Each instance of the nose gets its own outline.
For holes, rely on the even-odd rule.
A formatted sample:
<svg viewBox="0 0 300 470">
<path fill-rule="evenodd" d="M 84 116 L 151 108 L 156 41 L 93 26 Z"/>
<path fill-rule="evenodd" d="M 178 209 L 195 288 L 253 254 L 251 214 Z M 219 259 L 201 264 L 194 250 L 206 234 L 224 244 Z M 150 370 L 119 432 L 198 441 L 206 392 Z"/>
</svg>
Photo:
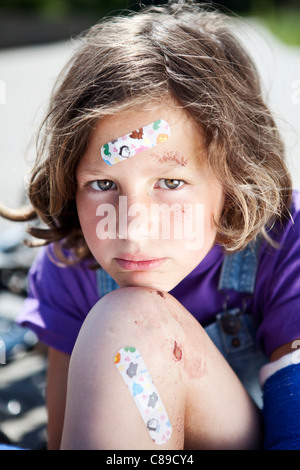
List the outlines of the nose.
<svg viewBox="0 0 300 470">
<path fill-rule="evenodd" d="M 148 198 L 135 195 L 131 195 L 129 196 L 125 195 L 123 196 L 119 196 L 118 213 L 118 226 L 117 228 L 118 238 L 133 241 L 145 240 L 149 238 L 150 230 L 150 208 L 151 204 Z"/>
</svg>

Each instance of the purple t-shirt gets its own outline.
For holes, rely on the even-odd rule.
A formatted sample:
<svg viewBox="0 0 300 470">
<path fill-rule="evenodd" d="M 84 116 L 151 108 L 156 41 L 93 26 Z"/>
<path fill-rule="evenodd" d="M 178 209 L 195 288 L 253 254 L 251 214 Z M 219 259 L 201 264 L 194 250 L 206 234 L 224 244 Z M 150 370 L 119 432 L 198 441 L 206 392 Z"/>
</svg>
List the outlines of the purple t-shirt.
<svg viewBox="0 0 300 470">
<path fill-rule="evenodd" d="M 79 331 L 86 316 L 99 298 L 96 280 L 96 272 L 88 268 L 86 261 L 74 266 L 61 267 L 54 263 L 48 255 L 49 247 L 41 249 L 29 273 L 29 294 L 19 315 L 17 322 L 34 330 L 42 342 L 63 352 L 71 353 Z M 273 230 L 280 242 L 279 248 L 274 248 L 264 242 L 260 252 L 254 296 L 247 300 L 248 311 L 252 313 L 259 324 L 257 338 L 264 352 L 268 355 L 276 348 L 300 337 L 300 193 L 295 191 L 291 211 L 293 221 L 287 221 L 283 227 L 276 226 Z M 215 245 L 200 264 L 169 293 L 176 297 L 204 327 L 214 320 L 216 314 L 223 310 L 224 294 L 220 293 L 217 289 L 223 257 L 221 246 Z M 242 307 L 245 295 L 234 291 L 229 291 L 228 308 Z"/>
</svg>

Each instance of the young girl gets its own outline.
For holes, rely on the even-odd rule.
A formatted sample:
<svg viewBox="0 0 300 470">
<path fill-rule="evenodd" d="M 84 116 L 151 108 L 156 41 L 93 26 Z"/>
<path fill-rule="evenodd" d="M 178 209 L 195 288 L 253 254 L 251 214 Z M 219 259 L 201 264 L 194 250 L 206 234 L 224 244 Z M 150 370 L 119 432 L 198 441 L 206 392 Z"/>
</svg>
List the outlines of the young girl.
<svg viewBox="0 0 300 470">
<path fill-rule="evenodd" d="M 284 150 L 274 121 L 262 97 L 258 76 L 252 61 L 231 32 L 232 22 L 216 11 L 187 2 L 148 8 L 141 12 L 104 20 L 85 34 L 53 93 L 28 191 L 33 209 L 19 218 L 39 217 L 47 226 L 31 226 L 30 234 L 46 241 L 31 269 L 29 279 L 30 292 L 18 321 L 32 328 L 49 347 L 47 402 L 49 414 L 49 449 L 195 449 L 300 448 L 299 413 L 299 388 L 300 372 L 298 357 L 300 287 L 299 194 L 292 193 L 290 177 L 284 162 Z M 259 370 L 264 394 L 263 412 L 258 391 Z"/>
</svg>

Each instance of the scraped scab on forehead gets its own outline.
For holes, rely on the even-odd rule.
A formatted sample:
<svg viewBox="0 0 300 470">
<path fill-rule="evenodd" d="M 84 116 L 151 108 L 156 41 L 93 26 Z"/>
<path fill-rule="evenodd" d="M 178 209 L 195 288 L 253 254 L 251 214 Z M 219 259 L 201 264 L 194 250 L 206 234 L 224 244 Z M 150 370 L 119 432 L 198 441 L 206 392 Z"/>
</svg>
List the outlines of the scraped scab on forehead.
<svg viewBox="0 0 300 470">
<path fill-rule="evenodd" d="M 101 148 L 101 154 L 102 158 L 106 164 L 111 165 L 121 162 L 146 150 L 153 148 L 169 139 L 170 133 L 170 126 L 164 119 L 158 119 L 152 123 L 138 129 L 132 131 L 128 134 L 113 140 L 111 142 L 104 144 Z"/>
<path fill-rule="evenodd" d="M 158 152 L 153 152 L 152 156 L 161 163 L 173 163 L 183 167 L 187 165 L 188 164 L 188 160 L 178 151 L 172 151 L 164 150 L 162 154 Z"/>
</svg>

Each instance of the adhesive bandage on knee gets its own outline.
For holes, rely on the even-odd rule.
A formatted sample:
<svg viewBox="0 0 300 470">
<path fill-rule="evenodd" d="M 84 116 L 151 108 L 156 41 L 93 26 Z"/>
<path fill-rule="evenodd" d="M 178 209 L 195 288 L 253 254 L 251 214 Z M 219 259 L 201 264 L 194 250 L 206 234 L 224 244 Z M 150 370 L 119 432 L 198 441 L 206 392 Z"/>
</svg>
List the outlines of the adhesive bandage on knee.
<svg viewBox="0 0 300 470">
<path fill-rule="evenodd" d="M 130 133 L 105 144 L 101 148 L 101 156 L 106 164 L 111 165 L 121 162 L 144 151 L 153 148 L 169 139 L 170 133 L 170 126 L 165 120 L 159 119 L 152 123 L 133 131 Z"/>
<path fill-rule="evenodd" d="M 132 396 L 151 437 L 155 444 L 163 444 L 171 437 L 172 429 L 169 419 L 161 399 L 155 386 L 152 380 L 149 372 L 138 350 L 133 347 L 124 347 L 118 351 L 114 358 L 114 362 L 123 379 L 127 386 L 129 391 Z"/>
</svg>

